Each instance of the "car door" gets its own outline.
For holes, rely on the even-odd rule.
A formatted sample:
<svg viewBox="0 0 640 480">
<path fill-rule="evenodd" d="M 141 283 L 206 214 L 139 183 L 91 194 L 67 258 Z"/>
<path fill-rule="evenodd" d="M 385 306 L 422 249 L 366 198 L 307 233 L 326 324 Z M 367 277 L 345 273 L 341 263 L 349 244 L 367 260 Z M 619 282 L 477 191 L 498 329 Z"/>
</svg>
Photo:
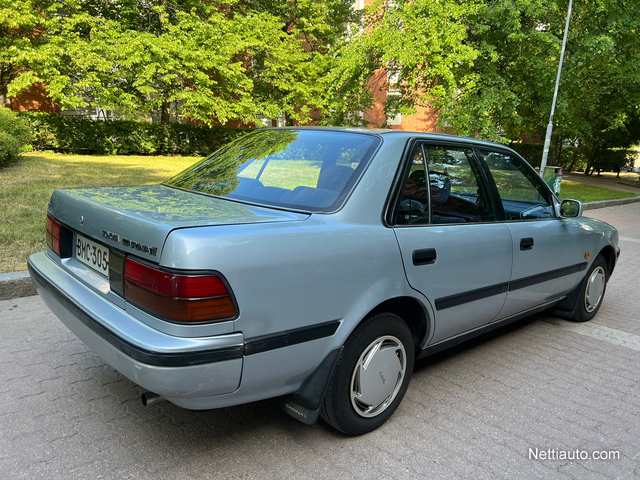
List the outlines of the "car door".
<svg viewBox="0 0 640 480">
<path fill-rule="evenodd" d="M 408 281 L 412 288 L 422 293 L 431 303 L 435 312 L 435 328 L 430 345 L 491 322 L 499 314 L 505 301 L 512 261 L 512 244 L 510 231 L 506 223 L 496 221 L 496 207 L 489 194 L 486 175 L 480 169 L 472 148 L 467 145 L 444 144 L 419 141 L 413 146 L 392 220 L 401 252 Z"/>
<path fill-rule="evenodd" d="M 556 217 L 551 194 L 535 171 L 513 154 L 505 151 L 481 148 L 479 152 L 488 168 L 497 188 L 506 221 L 513 240 L 513 268 L 506 302 L 498 319 L 504 318 L 553 301 L 565 294 L 575 285 L 579 271 L 587 267 L 581 251 L 581 241 L 579 228 L 573 219 Z"/>
</svg>

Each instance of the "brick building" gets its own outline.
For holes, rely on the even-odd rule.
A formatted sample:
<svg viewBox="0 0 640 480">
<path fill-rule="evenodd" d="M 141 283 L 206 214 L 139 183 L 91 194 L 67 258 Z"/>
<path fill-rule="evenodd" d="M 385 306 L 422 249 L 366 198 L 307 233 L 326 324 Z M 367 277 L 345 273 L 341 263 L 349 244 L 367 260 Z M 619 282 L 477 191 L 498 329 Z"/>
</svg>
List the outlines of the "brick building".
<svg viewBox="0 0 640 480">
<path fill-rule="evenodd" d="M 11 99 L 11 109 L 14 111 L 21 111 L 32 110 L 44 112 L 60 114 L 60 108 L 58 104 L 53 102 L 47 94 L 46 88 L 42 83 L 32 85 L 28 90 L 24 91 L 18 96 Z"/>
</svg>

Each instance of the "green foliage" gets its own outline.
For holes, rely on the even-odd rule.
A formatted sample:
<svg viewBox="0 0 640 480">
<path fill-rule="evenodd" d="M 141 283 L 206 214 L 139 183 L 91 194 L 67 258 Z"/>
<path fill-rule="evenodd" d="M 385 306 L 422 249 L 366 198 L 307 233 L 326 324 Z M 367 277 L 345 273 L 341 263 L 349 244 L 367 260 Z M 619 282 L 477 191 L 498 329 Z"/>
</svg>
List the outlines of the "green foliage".
<svg viewBox="0 0 640 480">
<path fill-rule="evenodd" d="M 584 154 L 579 147 L 571 146 L 562 146 L 561 151 L 557 157 L 553 162 L 549 161 L 549 165 L 559 166 L 566 170 L 584 170 L 586 167 L 586 159 Z M 516 151 L 534 167 L 540 167 L 544 144 L 540 143 L 513 143 L 508 146 Z"/>
<path fill-rule="evenodd" d="M 18 159 L 20 151 L 19 143 L 16 138 L 0 130 L 0 168 Z"/>
<path fill-rule="evenodd" d="M 513 143 L 508 146 L 513 149 L 526 159 L 528 163 L 535 167 L 539 167 L 541 163 L 542 154 L 544 145 L 540 143 Z"/>
<path fill-rule="evenodd" d="M 0 106 L 0 167 L 4 166 L 18 159 L 21 149 L 31 141 L 31 136 L 29 128 L 25 123 L 12 112 L 5 108 Z"/>
<path fill-rule="evenodd" d="M 503 142 L 518 139 L 525 135 L 543 138 L 549 118 L 567 11 L 567 0 L 398 0 L 390 11 L 381 0 L 372 7 L 365 18 L 364 28 L 342 52 L 342 63 L 336 73 L 335 86 L 351 92 L 361 89 L 356 98 L 345 103 L 346 112 L 337 110 L 345 118 L 373 102 L 365 79 L 391 72 L 397 74 L 398 84 L 383 82 L 383 90 L 394 89 L 402 95 L 388 95 L 385 106 L 388 116 L 410 112 L 417 106 L 433 106 L 439 111 L 440 128 L 448 127 L 455 133 Z M 580 147 L 587 170 L 606 148 L 625 147 L 640 141 L 640 0 L 586 0 L 574 4 L 555 117 L 555 146 L 567 140 Z"/>
<path fill-rule="evenodd" d="M 387 2 L 379 0 L 366 11 L 363 29 L 355 30 L 338 55 L 336 67 L 330 77 L 330 86 L 338 102 L 333 106 L 335 123 L 351 123 L 350 119 L 360 120 L 357 114 L 373 104 L 372 79 L 381 85 L 383 90 L 392 88 L 402 95 L 387 96 L 385 107 L 388 118 L 398 113 L 410 113 L 417 105 L 430 105 L 435 100 L 465 87 L 468 80 L 455 75 L 459 66 L 473 62 L 479 53 L 465 42 L 466 34 L 465 17 L 478 8 L 471 2 L 455 2 L 451 0 L 404 0 L 393 3 L 397 6 L 389 10 Z M 398 81 L 390 84 L 385 77 L 387 71 L 396 76 Z"/>
<path fill-rule="evenodd" d="M 38 150 L 51 150 L 68 153 L 91 153 L 129 155 L 168 154 L 193 155 L 205 155 L 247 133 L 250 129 L 217 127 L 172 123 L 166 125 L 155 123 L 117 120 L 111 121 L 100 121 L 35 112 L 21 112 L 20 116 L 26 120 L 33 132 L 33 147 Z"/>
<path fill-rule="evenodd" d="M 332 64 L 333 54 L 348 23 L 354 15 L 347 0 L 325 0 L 321 2 L 309 0 L 224 0 L 215 2 L 194 0 L 121 0 L 114 2 L 99 0 L 70 0 L 63 3 L 48 3 L 44 0 L 27 0 L 20 2 L 1 0 L 7 15 L 22 19 L 40 34 L 34 36 L 25 31 L 14 35 L 15 42 L 23 41 L 20 47 L 6 53 L 7 62 L 21 66 L 9 87 L 9 93 L 15 95 L 36 82 L 44 82 L 51 97 L 65 108 L 90 106 L 104 109 L 121 108 L 145 113 L 162 110 L 162 123 L 168 123 L 168 102 L 179 102 L 181 113 L 209 124 L 224 123 L 230 120 L 253 121 L 260 115 L 277 116 L 284 111 L 291 120 L 308 121 L 313 109 L 326 112 L 326 76 Z"/>
<path fill-rule="evenodd" d="M 40 13 L 48 8 L 53 2 L 49 0 L 0 0 L 0 106 L 10 107 L 10 99 L 8 95 L 8 86 L 14 79 L 16 74 L 27 65 L 29 56 L 46 41 L 42 33 L 42 17 Z"/>
</svg>

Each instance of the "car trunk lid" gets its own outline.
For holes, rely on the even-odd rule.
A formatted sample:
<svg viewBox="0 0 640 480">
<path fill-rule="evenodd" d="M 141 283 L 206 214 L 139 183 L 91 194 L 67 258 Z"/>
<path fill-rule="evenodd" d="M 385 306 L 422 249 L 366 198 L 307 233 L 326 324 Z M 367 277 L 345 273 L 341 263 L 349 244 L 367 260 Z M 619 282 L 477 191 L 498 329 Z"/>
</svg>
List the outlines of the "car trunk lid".
<svg viewBox="0 0 640 480">
<path fill-rule="evenodd" d="M 164 240 L 173 229 L 204 226 L 300 221 L 306 219 L 309 215 L 250 205 L 181 190 L 161 185 L 150 186 L 102 187 L 59 189 L 53 193 L 49 206 L 49 214 L 78 233 L 108 246 L 155 262 L 159 260 Z"/>
</svg>

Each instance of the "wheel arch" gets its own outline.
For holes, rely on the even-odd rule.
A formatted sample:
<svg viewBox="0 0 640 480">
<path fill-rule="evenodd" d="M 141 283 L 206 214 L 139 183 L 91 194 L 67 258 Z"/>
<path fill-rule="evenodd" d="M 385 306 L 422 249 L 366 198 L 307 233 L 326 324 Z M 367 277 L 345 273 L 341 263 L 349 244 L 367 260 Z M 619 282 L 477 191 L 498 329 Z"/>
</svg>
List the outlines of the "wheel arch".
<svg viewBox="0 0 640 480">
<path fill-rule="evenodd" d="M 398 316 L 406 323 L 413 335 L 416 355 L 420 352 L 422 343 L 430 332 L 429 319 L 429 315 L 425 306 L 414 297 L 406 296 L 401 296 L 388 299 L 379 304 L 366 314 L 362 319 L 360 323 L 377 314 L 385 312 L 393 314 Z"/>
<path fill-rule="evenodd" d="M 606 262 L 607 266 L 608 272 L 607 271 L 609 277 L 611 276 L 615 267 L 616 261 L 616 253 L 612 245 L 606 245 L 600 250 L 598 254 L 603 256 Z"/>
</svg>

